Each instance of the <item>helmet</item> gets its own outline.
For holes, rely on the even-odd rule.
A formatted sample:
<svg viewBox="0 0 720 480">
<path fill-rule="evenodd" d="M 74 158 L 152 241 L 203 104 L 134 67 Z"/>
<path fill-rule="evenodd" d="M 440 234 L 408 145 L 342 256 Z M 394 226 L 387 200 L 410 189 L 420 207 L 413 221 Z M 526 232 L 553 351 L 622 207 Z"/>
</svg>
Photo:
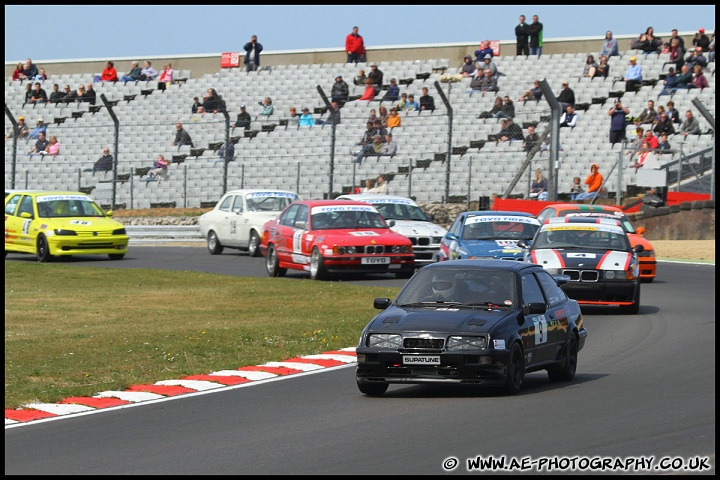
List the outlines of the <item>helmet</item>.
<svg viewBox="0 0 720 480">
<path fill-rule="evenodd" d="M 440 273 L 434 275 L 432 279 L 432 289 L 437 300 L 449 300 L 455 291 L 456 281 L 454 275 L 447 273 Z"/>
</svg>

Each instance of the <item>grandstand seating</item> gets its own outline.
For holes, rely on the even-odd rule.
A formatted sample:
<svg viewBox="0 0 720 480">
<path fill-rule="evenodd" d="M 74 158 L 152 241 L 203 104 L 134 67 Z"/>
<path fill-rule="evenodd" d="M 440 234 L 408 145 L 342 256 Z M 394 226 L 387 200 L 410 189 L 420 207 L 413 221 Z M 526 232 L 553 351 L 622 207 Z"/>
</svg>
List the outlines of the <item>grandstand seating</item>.
<svg viewBox="0 0 720 480">
<path fill-rule="evenodd" d="M 116 182 L 116 203 L 131 208 L 145 208 L 162 202 L 194 208 L 217 200 L 225 188 L 290 188 L 307 198 L 321 198 L 329 192 L 343 192 L 367 178 L 387 173 L 390 193 L 415 196 L 420 202 L 439 202 L 467 196 L 472 199 L 503 193 L 526 159 L 520 142 L 498 143 L 487 139 L 501 129 L 497 119 L 478 119 L 478 113 L 490 109 L 495 96 L 469 95 L 469 78 L 456 83 L 440 83 L 452 107 L 452 119 L 434 87 L 448 63 L 447 59 L 379 62 L 386 84 L 392 77 L 402 81 L 401 90 L 419 97 L 421 87 L 428 86 L 438 108 L 433 113 L 402 113 L 402 125 L 393 132 L 399 151 L 394 157 L 367 157 L 360 165 L 353 162 L 371 108 L 377 109 L 381 102 L 349 102 L 342 110 L 342 123 L 337 126 L 333 152 L 332 127 L 324 124 L 302 129 L 281 124 L 290 107 L 325 110 L 317 86 L 328 94 L 337 73 L 350 80 L 364 64 L 277 65 L 253 73 L 231 68 L 193 78 L 190 71 L 182 71 L 183 80 L 160 92 L 156 82 L 95 83 L 98 99 L 95 108 L 87 104 L 23 106 L 25 84 L 6 78 L 5 105 L 15 117 L 23 114 L 31 127 L 40 116 L 50 125 L 47 132 L 59 138 L 62 154 L 54 158 L 26 155 L 33 141 L 20 140 L 17 145 L 15 188 L 86 189 L 104 205 L 112 201 L 112 174 L 85 172 L 101 154 L 104 145 L 115 151 L 115 127 L 99 96 L 103 95 L 117 105 L 112 108 L 120 122 L 118 142 L 118 172 L 122 181 Z M 586 177 L 591 163 L 599 163 L 611 191 L 623 190 L 634 181 L 634 169 L 623 169 L 622 179 L 609 171 L 622 154 L 608 143 L 608 98 L 620 94 L 633 115 L 639 112 L 650 98 L 664 105 L 671 96 L 659 97 L 665 57 L 661 55 L 642 56 L 631 50 L 610 59 L 610 77 L 591 80 L 581 76 L 586 54 L 560 54 L 531 57 L 501 56 L 495 61 L 501 73 L 499 95 L 516 99 L 531 86 L 534 78 L 544 78 L 557 93 L 563 80 L 568 79 L 578 102 L 587 104 L 575 129 L 560 129 L 559 192 L 568 192 L 574 176 Z M 230 136 L 236 143 L 234 161 L 228 165 L 227 178 L 216 151 L 225 138 L 226 124 L 223 114 L 192 115 L 189 110 L 194 96 L 200 96 L 212 86 L 226 101 L 232 125 L 242 103 L 252 116 L 260 111 L 259 101 L 270 95 L 276 112 L 267 121 L 253 121 L 249 130 L 231 129 Z M 698 97 L 711 113 L 715 113 L 715 79 L 713 62 L 706 73 L 711 88 L 677 92 L 672 98 L 680 112 L 693 109 L 692 100 Z M 536 124 L 539 135 L 549 127 L 550 108 L 546 102 L 515 102 L 517 125 Z M 624 93 L 624 84 L 613 79 L 626 71 L 627 57 L 637 54 L 644 71 L 646 84 L 636 93 Z M 174 159 L 167 181 L 144 183 L 134 170 L 150 166 L 158 153 Z M 671 137 L 672 147 L 686 155 L 713 145 L 714 135 Z M 526 195 L 532 170 L 548 168 L 548 153 L 538 153 L 511 194 Z M 43 86 L 49 92 L 54 83 L 75 85 L 92 82 L 92 74 L 50 76 Z M 172 147 L 176 121 L 181 121 L 194 140 L 195 148 Z M 5 182 L 8 187 L 12 180 L 13 140 L 5 141 Z M 450 133 L 452 146 L 449 171 L 446 163 Z M 360 87 L 350 86 L 350 95 L 360 95 Z M 327 119 L 327 114 L 314 114 L 315 118 Z M 6 115 L 5 131 L 12 127 Z M 704 131 L 707 123 L 697 114 Z M 446 198 L 445 180 L 450 180 Z M 668 161 L 678 156 L 666 155 Z"/>
</svg>

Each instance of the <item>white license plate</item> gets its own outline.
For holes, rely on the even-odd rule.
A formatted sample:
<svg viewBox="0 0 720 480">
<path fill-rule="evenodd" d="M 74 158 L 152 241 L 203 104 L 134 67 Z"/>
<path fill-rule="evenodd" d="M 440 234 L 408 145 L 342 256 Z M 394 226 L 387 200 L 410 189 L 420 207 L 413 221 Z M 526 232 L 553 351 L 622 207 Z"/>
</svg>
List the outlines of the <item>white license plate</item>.
<svg viewBox="0 0 720 480">
<path fill-rule="evenodd" d="M 403 356 L 403 364 L 408 365 L 440 365 L 440 356 L 414 355 L 410 356 Z"/>
<path fill-rule="evenodd" d="M 362 258 L 361 259 L 361 264 L 390 264 L 390 260 L 391 261 L 390 257 L 364 257 Z"/>
</svg>

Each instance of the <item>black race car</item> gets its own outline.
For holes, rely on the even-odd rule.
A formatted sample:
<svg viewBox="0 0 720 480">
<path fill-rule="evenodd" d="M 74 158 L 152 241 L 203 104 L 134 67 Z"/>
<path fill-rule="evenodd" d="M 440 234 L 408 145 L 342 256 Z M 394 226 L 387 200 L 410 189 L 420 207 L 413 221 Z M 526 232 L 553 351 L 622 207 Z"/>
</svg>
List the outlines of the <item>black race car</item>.
<svg viewBox="0 0 720 480">
<path fill-rule="evenodd" d="M 372 396 L 383 395 L 390 384 L 448 383 L 500 387 L 512 395 L 520 390 L 525 373 L 547 369 L 551 381 L 571 381 L 575 376 L 578 352 L 583 348 L 587 335 L 579 305 L 565 294 L 559 285 L 569 280 L 567 276 L 552 276 L 540 266 L 524 262 L 510 262 L 502 260 L 469 260 L 465 259 L 435 263 L 419 269 L 403 288 L 393 302 L 388 298 L 375 298 L 373 307 L 382 310 L 363 330 L 357 349 L 356 382 L 361 393 Z"/>
</svg>

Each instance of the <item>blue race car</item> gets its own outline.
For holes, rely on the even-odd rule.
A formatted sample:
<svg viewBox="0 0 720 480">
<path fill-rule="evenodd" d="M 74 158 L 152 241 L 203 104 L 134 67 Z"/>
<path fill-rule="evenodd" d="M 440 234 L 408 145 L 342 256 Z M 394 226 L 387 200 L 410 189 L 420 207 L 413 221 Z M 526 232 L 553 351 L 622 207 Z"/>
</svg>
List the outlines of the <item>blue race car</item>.
<svg viewBox="0 0 720 480">
<path fill-rule="evenodd" d="M 498 259 L 522 261 L 524 257 L 524 250 L 516 245 L 518 241 L 523 240 L 529 244 L 540 227 L 540 222 L 529 213 L 521 212 L 497 211 L 469 211 L 459 214 L 441 241 L 439 261 L 461 259 Z"/>
</svg>

